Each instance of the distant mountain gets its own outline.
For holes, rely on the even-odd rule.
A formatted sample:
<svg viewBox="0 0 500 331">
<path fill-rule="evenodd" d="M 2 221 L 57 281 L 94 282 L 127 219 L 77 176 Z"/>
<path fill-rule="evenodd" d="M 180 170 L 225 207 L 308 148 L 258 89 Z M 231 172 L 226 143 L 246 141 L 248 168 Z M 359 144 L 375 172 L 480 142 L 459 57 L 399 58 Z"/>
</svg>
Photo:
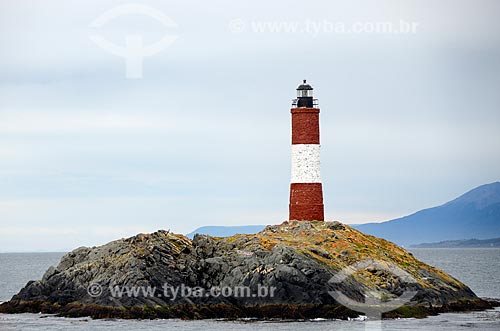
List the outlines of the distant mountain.
<svg viewBox="0 0 500 331">
<path fill-rule="evenodd" d="M 444 241 L 463 240 L 470 238 L 475 238 L 480 240 L 489 239 L 493 237 L 500 237 L 500 181 L 490 184 L 482 185 L 443 205 L 436 207 L 422 210 L 411 215 L 385 222 L 349 225 L 359 230 L 394 242 L 405 246 L 416 245 L 422 243 L 432 243 Z M 257 233 L 264 229 L 266 225 L 247 225 L 245 226 L 207 226 L 201 227 L 186 235 L 191 239 L 196 233 L 222 237 L 234 235 L 238 233 L 247 234 Z"/>
<path fill-rule="evenodd" d="M 186 234 L 187 237 L 192 239 L 195 234 L 202 234 L 214 236 L 221 237 L 231 236 L 235 234 L 251 234 L 258 233 L 266 227 L 265 225 L 247 225 L 245 226 L 206 226 L 198 228 L 190 233 Z"/>
<path fill-rule="evenodd" d="M 409 246 L 425 242 L 436 242 L 450 240 L 462 240 L 467 238 L 488 239 L 494 237 L 500 237 L 500 181 L 490 184 L 482 185 L 447 203 L 437 207 L 422 210 L 411 215 L 381 223 L 369 223 L 356 226 L 360 231 L 395 242 L 401 245 Z"/>
<path fill-rule="evenodd" d="M 483 240 L 473 239 L 463 240 L 443 241 L 435 243 L 424 243 L 410 246 L 413 248 L 481 248 L 500 247 L 500 238 L 496 238 L 492 239 Z"/>
</svg>

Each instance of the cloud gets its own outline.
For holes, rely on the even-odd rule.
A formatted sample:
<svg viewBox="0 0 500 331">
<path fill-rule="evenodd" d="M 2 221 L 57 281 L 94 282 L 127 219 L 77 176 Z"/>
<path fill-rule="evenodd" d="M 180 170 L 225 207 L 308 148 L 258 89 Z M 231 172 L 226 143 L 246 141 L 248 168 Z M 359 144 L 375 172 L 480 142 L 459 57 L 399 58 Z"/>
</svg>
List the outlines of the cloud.
<svg viewBox="0 0 500 331">
<path fill-rule="evenodd" d="M 500 52 L 498 1 L 407 1 L 403 7 L 396 1 L 311 2 L 304 6 L 300 0 L 244 3 L 227 0 L 184 4 L 152 0 L 147 4 L 166 14 L 179 25 L 174 32 L 146 17 L 122 17 L 98 29 L 108 40 L 122 46 L 128 33 L 141 33 L 148 44 L 157 41 L 166 33 L 178 35 L 177 41 L 166 50 L 145 60 L 143 80 L 126 80 L 124 60 L 106 53 L 90 41 L 90 22 L 122 1 L 87 1 L 85 7 L 73 0 L 44 3 L 32 0 L 1 3 L 0 7 L 0 228 L 7 232 L 0 239 L 3 250 L 54 249 L 100 243 L 119 237 L 166 227 L 182 233 L 203 225 L 279 223 L 286 218 L 290 172 L 290 105 L 296 85 L 306 77 L 314 86 L 321 108 L 322 170 L 327 217 L 350 222 L 383 220 L 442 203 L 477 185 L 498 180 L 500 140 L 499 118 Z M 420 24 L 416 35 L 358 34 L 354 35 L 252 32 L 230 33 L 228 23 L 240 17 L 249 29 L 252 21 L 302 22 L 309 20 L 340 22 L 416 21 Z"/>
<path fill-rule="evenodd" d="M 103 131 L 107 132 L 114 131 L 156 130 L 171 130 L 176 127 L 172 122 L 162 118 L 146 118 L 143 116 L 130 116 L 96 111 L 86 112 L 68 110 L 65 114 L 60 112 L 56 113 L 35 111 L 14 112 L 16 111 L 4 112 L 0 113 L 0 134 L 44 134 L 59 134 L 63 133 L 70 134 L 74 134 L 99 131 Z"/>
</svg>

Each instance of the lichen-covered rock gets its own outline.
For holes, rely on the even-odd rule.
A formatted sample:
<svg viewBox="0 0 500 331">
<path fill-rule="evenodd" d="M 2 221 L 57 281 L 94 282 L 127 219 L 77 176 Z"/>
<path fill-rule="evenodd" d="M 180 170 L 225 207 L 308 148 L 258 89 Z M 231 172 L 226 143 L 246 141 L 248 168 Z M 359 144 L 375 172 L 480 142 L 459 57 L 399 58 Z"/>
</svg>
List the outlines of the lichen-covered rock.
<svg viewBox="0 0 500 331">
<path fill-rule="evenodd" d="M 130 238 L 117 240 L 102 246 L 89 248 L 79 248 L 65 255 L 56 268 L 50 267 L 41 280 L 29 282 L 11 301 L 0 306 L 0 311 L 8 312 L 10 307 L 37 302 L 63 307 L 76 304 L 98 305 L 108 307 L 154 307 L 186 304 L 246 307 L 261 305 L 305 305 L 328 306 L 337 304 L 329 292 L 334 287 L 353 299 L 362 300 L 366 293 L 382 293 L 385 298 L 395 297 L 408 290 L 418 291 L 410 304 L 428 307 L 443 306 L 462 300 L 476 300 L 476 296 L 467 286 L 443 272 L 416 260 L 412 255 L 393 243 L 365 234 L 338 222 L 303 222 L 291 221 L 278 225 L 268 226 L 262 232 L 253 235 L 241 234 L 224 238 L 196 235 L 192 241 L 183 236 L 161 230 L 151 234 L 140 234 Z M 409 284 L 383 270 L 369 269 L 361 270 L 338 285 L 329 282 L 334 275 L 357 262 L 369 259 L 400 267 L 416 281 Z M 208 291 L 212 288 L 248 288 L 250 295 L 235 296 L 213 295 L 199 296 L 165 295 L 165 285 L 174 288 L 200 288 Z M 123 288 L 148 288 L 153 292 L 117 296 L 112 289 Z M 262 286 L 274 292 L 264 296 L 256 295 Z"/>
</svg>

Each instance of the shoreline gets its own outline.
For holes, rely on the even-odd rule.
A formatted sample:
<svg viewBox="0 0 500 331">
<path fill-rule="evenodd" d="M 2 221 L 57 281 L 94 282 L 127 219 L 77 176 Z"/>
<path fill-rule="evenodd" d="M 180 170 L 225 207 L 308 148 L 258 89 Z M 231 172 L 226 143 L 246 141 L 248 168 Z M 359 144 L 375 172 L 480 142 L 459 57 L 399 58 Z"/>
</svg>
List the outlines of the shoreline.
<svg viewBox="0 0 500 331">
<path fill-rule="evenodd" d="M 120 307 L 107 306 L 94 304 L 72 303 L 62 306 L 44 301 L 10 301 L 0 304 L 0 313 L 8 314 L 31 313 L 53 314 L 58 317 L 68 317 L 73 318 L 90 317 L 94 319 L 174 319 L 191 320 L 214 319 L 236 320 L 241 319 L 264 320 L 293 320 L 332 319 L 348 320 L 363 315 L 340 305 L 288 304 L 271 304 L 256 306 L 240 306 L 225 304 L 202 305 L 186 304 L 180 304 L 164 306 L 142 306 Z M 399 307 L 393 311 L 383 314 L 383 319 L 412 318 L 423 318 L 444 313 L 456 313 L 478 311 L 483 311 L 500 307 L 500 299 L 479 298 L 470 300 L 460 300 L 440 306 L 425 306 L 419 305 Z"/>
</svg>

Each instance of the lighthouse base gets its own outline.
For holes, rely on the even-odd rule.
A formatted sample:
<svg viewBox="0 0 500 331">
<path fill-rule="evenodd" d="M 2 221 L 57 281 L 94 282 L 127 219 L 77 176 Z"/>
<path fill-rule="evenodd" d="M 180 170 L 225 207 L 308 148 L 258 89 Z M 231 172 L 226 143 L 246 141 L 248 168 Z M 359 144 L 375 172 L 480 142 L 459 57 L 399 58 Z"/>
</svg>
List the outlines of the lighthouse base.
<svg viewBox="0 0 500 331">
<path fill-rule="evenodd" d="M 291 183 L 290 194 L 289 217 L 290 220 L 319 221 L 324 221 L 324 210 L 322 188 L 322 183 Z"/>
</svg>

